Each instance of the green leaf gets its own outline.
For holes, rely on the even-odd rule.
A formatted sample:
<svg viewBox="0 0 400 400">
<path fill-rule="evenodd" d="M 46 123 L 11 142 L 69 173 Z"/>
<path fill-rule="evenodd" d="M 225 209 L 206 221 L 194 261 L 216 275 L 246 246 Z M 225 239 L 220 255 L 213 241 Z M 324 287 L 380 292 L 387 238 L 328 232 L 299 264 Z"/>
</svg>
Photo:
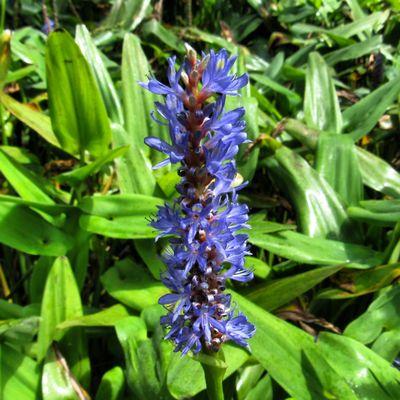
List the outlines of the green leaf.
<svg viewBox="0 0 400 400">
<path fill-rule="evenodd" d="M 328 53 L 324 55 L 324 57 L 328 65 L 332 66 L 340 62 L 345 61 L 352 60 L 363 56 L 368 55 L 378 50 L 382 45 L 382 35 L 377 35 L 358 43 L 353 44 L 348 46 Z"/>
<path fill-rule="evenodd" d="M 357 318 L 350 322 L 350 324 L 345 329 L 344 334 L 364 344 L 369 344 L 376 340 L 383 331 L 389 331 L 398 330 L 400 326 L 400 317 L 397 311 L 400 305 L 400 286 L 395 286 L 387 290 L 383 291 L 370 305 L 367 310 Z"/>
<path fill-rule="evenodd" d="M 75 39 L 82 53 L 85 57 L 97 82 L 106 108 L 111 121 L 121 124 L 123 124 L 123 118 L 122 107 L 113 82 L 103 61 L 102 54 L 96 46 L 88 30 L 85 25 L 76 25 L 76 37 Z"/>
<path fill-rule="evenodd" d="M 105 154 L 97 159 L 93 162 L 87 165 L 59 175 L 55 178 L 61 183 L 67 183 L 72 186 L 76 186 L 80 184 L 84 181 L 90 176 L 98 172 L 102 167 L 111 162 L 116 158 L 123 156 L 126 152 L 130 146 L 123 146 L 109 151 Z"/>
<path fill-rule="evenodd" d="M 385 360 L 359 342 L 344 336 L 327 333 L 324 332 L 320 334 L 317 345 L 329 364 L 341 377 L 347 381 L 355 393 L 358 399 L 371 399 L 394 400 L 400 398 L 400 372 Z"/>
<path fill-rule="evenodd" d="M 77 318 L 72 319 L 68 319 L 64 321 L 57 325 L 56 329 L 59 331 L 65 330 L 75 326 L 92 327 L 106 327 L 113 326 L 120 320 L 130 315 L 129 314 L 125 307 L 119 304 L 115 305 L 101 311 L 92 314 L 81 316 Z"/>
<path fill-rule="evenodd" d="M 363 181 L 364 184 L 372 189 L 397 198 L 400 197 L 400 174 L 384 160 L 369 152 L 357 146 L 356 150 Z M 292 119 L 288 119 L 285 124 L 285 130 L 292 136 L 311 149 L 315 149 L 317 145 L 319 133 L 317 130 L 310 129 L 308 128 L 300 122 Z"/>
<path fill-rule="evenodd" d="M 159 254 L 157 253 L 156 246 L 153 239 L 144 239 L 142 240 L 135 240 L 135 248 L 144 262 L 155 279 L 160 280 L 161 274 L 167 268 L 161 259 Z"/>
<path fill-rule="evenodd" d="M 254 257 L 249 256 L 245 257 L 245 267 L 254 271 L 254 275 L 257 277 L 264 279 L 268 276 L 271 271 L 271 267 L 263 261 L 255 257 Z"/>
<path fill-rule="evenodd" d="M 17 193 L 25 200 L 47 204 L 54 204 L 54 202 L 47 194 L 51 189 L 49 188 L 50 184 L 45 179 L 38 176 L 25 167 L 16 162 L 1 149 L 0 150 L 0 170 L 5 177 Z M 52 191 L 55 191 L 54 187 Z"/>
<path fill-rule="evenodd" d="M 266 375 L 255 385 L 246 397 L 245 400 L 257 400 L 261 398 L 265 400 L 273 400 L 273 388 L 271 379 L 269 375 Z"/>
<path fill-rule="evenodd" d="M 167 375 L 167 384 L 169 391 L 175 399 L 190 398 L 206 388 L 206 384 L 202 367 L 200 363 L 191 357 L 180 357 L 182 356 L 176 352 L 171 359 Z M 246 362 L 249 357 L 247 351 L 239 347 L 226 343 L 224 347 L 225 362 L 227 367 L 224 377 L 225 380 L 236 371 Z"/>
<path fill-rule="evenodd" d="M 144 144 L 144 138 L 148 136 L 157 136 L 166 139 L 168 134 L 168 129 L 159 125 L 151 118 L 150 114 L 154 107 L 154 101 L 156 98 L 153 94 L 140 86 L 138 82 L 147 82 L 151 72 L 149 64 L 140 44 L 140 40 L 137 36 L 130 34 L 126 34 L 124 38 L 122 58 L 122 85 L 123 105 L 125 124 L 125 129 L 128 135 L 128 142 L 136 152 L 143 151 L 145 155 L 150 155 L 150 148 Z M 143 164 L 143 160 L 137 168 L 140 172 L 140 168 Z M 158 159 L 161 155 L 157 155 Z"/>
<path fill-rule="evenodd" d="M 341 278 L 343 281 L 343 288 L 339 285 L 340 288 L 328 288 L 319 292 L 318 297 L 320 299 L 347 299 L 360 296 L 377 291 L 384 287 L 389 285 L 400 276 L 400 264 L 388 264 L 386 265 L 380 265 L 370 269 L 362 271 L 345 270 L 341 272 Z"/>
<path fill-rule="evenodd" d="M 120 367 L 116 366 L 105 373 L 103 376 L 96 394 L 95 400 L 122 400 L 124 392 L 125 386 L 125 380 L 124 371 Z"/>
<path fill-rule="evenodd" d="M 42 388 L 43 400 L 73 400 L 88 399 L 89 397 L 85 390 L 81 387 L 71 372 L 64 358 L 58 349 L 51 347 L 48 352 L 44 364 L 42 378 Z"/>
<path fill-rule="evenodd" d="M 384 84 L 345 110 L 343 114 L 344 130 L 350 133 L 354 141 L 356 141 L 371 131 L 385 112 L 396 100 L 400 92 L 400 79 L 397 77 Z"/>
<path fill-rule="evenodd" d="M 339 241 L 316 238 L 312 238 L 306 235 L 300 233 L 289 231 L 284 231 L 273 234 L 265 234 L 253 233 L 250 229 L 249 233 L 249 242 L 270 252 L 279 256 L 302 263 L 314 265 L 333 265 L 346 264 L 346 267 L 357 268 L 369 268 L 383 262 L 383 254 L 374 251 L 366 247 Z"/>
<path fill-rule="evenodd" d="M 255 335 L 249 342 L 252 354 L 268 372 L 272 378 L 278 382 L 290 395 L 299 400 L 307 400 L 328 398 L 357 399 L 344 379 L 337 374 L 319 354 L 311 336 L 303 331 L 268 313 L 236 293 L 232 293 L 233 299 L 237 303 L 240 310 L 248 317 L 249 321 L 255 325 L 257 330 Z"/>
<path fill-rule="evenodd" d="M 157 206 L 163 203 L 161 199 L 144 195 L 134 194 L 125 194 L 123 195 L 86 197 L 80 202 L 78 206 L 85 214 L 80 217 L 80 226 L 84 229 L 90 232 L 100 234 L 108 237 L 141 239 L 144 238 L 154 238 L 157 232 L 148 224 L 148 218 L 157 212 Z"/>
<path fill-rule="evenodd" d="M 151 40 L 153 43 L 158 41 L 165 44 L 168 48 L 174 50 L 179 53 L 184 53 L 185 49 L 181 39 L 175 35 L 171 29 L 166 28 L 158 21 L 154 17 L 143 25 L 142 30 L 142 34 L 147 40 Z"/>
<path fill-rule="evenodd" d="M 348 208 L 348 212 L 350 217 L 370 224 L 374 224 L 382 226 L 395 226 L 398 221 L 400 221 L 400 200 L 371 200 L 367 201 L 360 201 L 360 207 L 352 207 Z"/>
<path fill-rule="evenodd" d="M 46 221 L 33 211 L 21 205 L 0 201 L 0 242 L 6 245 L 26 253 L 36 255 L 59 256 L 65 254 L 72 245 L 72 238 Z"/>
<path fill-rule="evenodd" d="M 40 327 L 38 337 L 38 360 L 42 360 L 45 356 L 53 340 L 58 340 L 63 336 L 57 333 L 57 325 L 64 321 L 76 318 L 82 316 L 82 306 L 79 291 L 75 281 L 75 278 L 68 260 L 66 257 L 58 257 L 55 261 L 49 273 L 47 278 L 42 301 L 41 312 L 42 321 Z"/>
<path fill-rule="evenodd" d="M 156 365 L 156 355 L 150 339 L 147 338 L 147 333 L 146 326 L 143 320 L 137 317 L 127 317 L 117 323 L 116 328 L 117 335 L 124 352 L 127 371 L 127 379 L 129 387 L 137 397 L 144 400 L 149 399 L 149 400 L 159 398 L 159 394 L 161 390 L 161 386 L 157 376 Z"/>
<path fill-rule="evenodd" d="M 269 311 L 276 309 L 288 303 L 292 300 L 309 290 L 328 277 L 334 274 L 344 267 L 342 266 L 332 266 L 315 269 L 292 276 L 265 283 L 260 284 L 253 287 L 247 291 L 247 298 L 259 306 Z"/>
<path fill-rule="evenodd" d="M 363 186 L 358 157 L 357 158 L 356 148 L 350 135 L 331 135 L 324 133 L 319 136 L 316 157 L 316 169 L 319 173 L 330 185 L 345 203 L 349 205 L 357 204 L 363 197 Z"/>
<path fill-rule="evenodd" d="M 372 189 L 396 198 L 400 198 L 400 174 L 389 164 L 381 158 L 357 146 L 357 153 L 364 184 Z"/>
<path fill-rule="evenodd" d="M 279 186 L 288 193 L 296 209 L 300 227 L 302 232 L 311 237 L 319 237 L 333 239 L 341 239 L 349 241 L 357 240 L 352 222 L 348 218 L 346 210 L 343 203 L 329 184 L 300 156 L 290 149 L 285 147 L 281 147 L 275 153 L 275 157 L 267 159 L 267 165 L 271 174 Z"/>
<path fill-rule="evenodd" d="M 156 185 L 156 180 L 153 174 L 150 161 L 140 146 L 132 138 L 120 125 L 112 124 L 113 142 L 114 146 L 130 145 L 127 151 L 120 159 L 116 160 L 116 169 L 118 180 L 118 185 L 121 193 L 133 193 L 149 195 L 153 195 Z"/>
<path fill-rule="evenodd" d="M 0 101 L 8 111 L 25 124 L 36 132 L 49 143 L 61 149 L 61 144 L 54 133 L 52 129 L 50 118 L 42 112 L 37 111 L 33 108 L 26 104 L 20 103 L 4 93 L 0 92 Z M 68 151 L 65 148 L 64 151 Z"/>
<path fill-rule="evenodd" d="M 122 0 L 118 0 L 113 3 L 113 7 L 108 14 L 101 27 L 105 30 L 117 29 L 121 29 L 129 31 L 133 31 L 141 22 L 146 15 L 146 14 L 151 8 L 150 4 L 151 4 L 150 0 L 130 0 L 126 1 Z"/>
<path fill-rule="evenodd" d="M 40 384 L 40 376 L 39 369 L 35 361 L 29 357 L 21 353 L 4 343 L 0 343 L 0 387 L 3 400 L 35 400 L 39 398 Z"/>
<path fill-rule="evenodd" d="M 49 37 L 47 42 L 46 65 L 50 115 L 54 131 L 63 148 L 70 153 L 79 155 L 83 162 L 85 151 L 89 151 L 92 156 L 99 157 L 107 151 L 111 140 L 111 131 L 105 107 L 99 89 L 88 64 L 72 37 L 67 32 L 55 31 Z"/>
<path fill-rule="evenodd" d="M 389 10 L 386 10 L 382 12 L 375 12 L 371 14 L 357 19 L 350 23 L 341 25 L 329 30 L 328 32 L 337 35 L 347 38 L 357 35 L 363 32 L 379 32 L 383 27 L 385 22 L 388 18 L 390 13 Z"/>
<path fill-rule="evenodd" d="M 40 318 L 36 316 L 32 316 L 25 318 L 16 320 L 12 320 L 0 321 L 0 339 L 16 346 L 21 345 L 25 345 L 32 342 L 37 333 L 39 326 Z"/>
<path fill-rule="evenodd" d="M 168 289 L 161 283 L 150 276 L 146 270 L 137 265 L 131 260 L 126 258 L 118 262 L 111 268 L 106 271 L 101 277 L 101 281 L 106 291 L 113 297 L 122 303 L 136 310 L 141 310 L 152 305 L 157 304 L 159 298 L 168 292 Z"/>
<path fill-rule="evenodd" d="M 312 52 L 309 56 L 306 77 L 306 82 L 304 102 L 304 115 L 307 125 L 312 128 L 317 128 L 324 131 L 332 133 L 340 133 L 342 129 L 342 117 L 338 99 L 333 80 L 331 77 L 329 69 L 323 58 L 317 52 Z"/>
<path fill-rule="evenodd" d="M 257 364 L 244 366 L 239 376 L 237 381 L 236 386 L 237 395 L 239 400 L 245 399 L 248 394 L 252 390 L 266 370 L 258 363 Z"/>
<path fill-rule="evenodd" d="M 283 95 L 290 101 L 293 106 L 297 105 L 301 103 L 301 97 L 295 92 L 276 82 L 268 77 L 268 76 L 256 73 L 253 73 L 249 76 L 258 83 L 265 87 Z"/>
</svg>

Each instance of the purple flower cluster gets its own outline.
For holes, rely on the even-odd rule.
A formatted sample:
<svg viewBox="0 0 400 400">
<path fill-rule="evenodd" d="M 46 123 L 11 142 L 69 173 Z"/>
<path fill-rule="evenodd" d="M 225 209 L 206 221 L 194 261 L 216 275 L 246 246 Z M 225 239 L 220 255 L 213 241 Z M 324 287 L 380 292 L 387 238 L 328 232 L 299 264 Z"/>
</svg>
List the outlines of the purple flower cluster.
<svg viewBox="0 0 400 400">
<path fill-rule="evenodd" d="M 168 314 L 161 319 L 161 323 L 170 329 L 166 337 L 175 343 L 177 350 L 185 354 L 190 350 L 196 353 L 203 349 L 209 351 L 218 351 L 223 342 L 231 340 L 242 346 L 247 346 L 247 340 L 255 334 L 255 327 L 241 314 L 236 315 L 231 305 L 231 296 L 224 293 L 227 278 L 246 283 L 253 278 L 252 272 L 244 267 L 244 256 L 248 254 L 247 235 L 237 231 L 248 226 L 248 207 L 237 202 L 237 191 L 240 187 L 234 188 L 234 181 L 237 174 L 234 158 L 241 144 L 246 141 L 245 124 L 243 120 L 244 109 L 240 108 L 224 113 L 226 95 L 237 95 L 237 91 L 248 83 L 248 76 L 228 75 L 236 57 L 229 57 L 226 50 L 213 51 L 199 59 L 193 49 L 189 48 L 184 63 L 179 69 L 175 69 L 175 57 L 169 59 L 168 86 L 154 79 L 140 85 L 155 93 L 165 96 L 165 103 L 155 102 L 157 112 L 167 123 L 161 121 L 152 115 L 159 123 L 168 125 L 171 139 L 171 145 L 156 137 L 149 137 L 145 139 L 147 145 L 166 154 L 167 158 L 154 168 L 160 167 L 170 163 L 180 163 L 179 174 L 182 178 L 177 187 L 180 196 L 173 204 L 160 207 L 157 218 L 151 225 L 161 232 L 159 236 L 170 236 L 170 250 L 164 258 L 167 269 L 162 278 L 171 293 L 160 298 L 159 303 L 166 307 Z"/>
</svg>

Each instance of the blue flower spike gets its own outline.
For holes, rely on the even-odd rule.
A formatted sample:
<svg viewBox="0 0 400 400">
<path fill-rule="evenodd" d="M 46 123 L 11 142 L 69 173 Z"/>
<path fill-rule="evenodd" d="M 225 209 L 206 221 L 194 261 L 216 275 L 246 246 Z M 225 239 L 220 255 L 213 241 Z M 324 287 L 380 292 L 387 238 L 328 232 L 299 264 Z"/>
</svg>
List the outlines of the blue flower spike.
<svg viewBox="0 0 400 400">
<path fill-rule="evenodd" d="M 158 300 L 168 312 L 160 321 L 168 330 L 166 337 L 174 342 L 176 351 L 181 351 L 183 355 L 191 351 L 196 354 L 202 350 L 209 354 L 218 351 L 223 343 L 231 340 L 241 346 L 248 347 L 247 341 L 255 334 L 255 328 L 243 314 L 235 312 L 230 295 L 225 293 L 226 279 L 247 282 L 253 278 L 253 273 L 244 267 L 244 257 L 249 254 L 246 234 L 237 232 L 243 228 L 248 228 L 248 206 L 238 203 L 237 192 L 244 184 L 235 187 L 237 179 L 237 170 L 234 158 L 246 137 L 243 107 L 224 113 L 226 95 L 237 96 L 239 90 L 249 82 L 247 74 L 237 76 L 229 73 L 237 57 L 230 57 L 226 50 L 205 54 L 199 59 L 196 53 L 190 46 L 186 46 L 187 54 L 183 63 L 178 69 L 175 65 L 176 59 L 172 56 L 168 61 L 167 85 L 153 78 L 141 85 L 153 93 L 165 96 L 164 103 L 155 102 L 156 112 L 152 117 L 161 124 L 169 126 L 170 144 L 156 137 L 146 137 L 145 144 L 165 154 L 167 158 L 153 168 L 159 168 L 169 163 L 180 163 L 179 172 L 182 181 L 176 186 L 180 196 L 171 204 L 160 207 L 156 219 L 150 224 L 160 232 L 158 237 L 169 236 L 170 249 L 163 258 L 167 268 L 162 277 L 163 283 L 172 291 Z"/>
</svg>

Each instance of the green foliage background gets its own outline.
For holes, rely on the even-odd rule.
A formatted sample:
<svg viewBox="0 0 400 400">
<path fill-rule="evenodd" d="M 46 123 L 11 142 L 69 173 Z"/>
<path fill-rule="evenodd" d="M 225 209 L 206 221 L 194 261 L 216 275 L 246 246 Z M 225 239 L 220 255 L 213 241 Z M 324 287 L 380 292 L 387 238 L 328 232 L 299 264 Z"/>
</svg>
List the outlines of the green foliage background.
<svg viewBox="0 0 400 400">
<path fill-rule="evenodd" d="M 178 178 L 175 167 L 154 171 L 150 167 L 161 159 L 142 142 L 148 134 L 165 138 L 168 132 L 149 117 L 155 97 L 136 85 L 153 73 L 163 80 L 168 55 L 183 57 L 185 40 L 199 51 L 224 47 L 238 56 L 237 73 L 249 72 L 251 84 L 229 106 L 245 106 L 248 136 L 254 141 L 241 149 L 238 164 L 242 177 L 250 182 L 239 197 L 251 207 L 250 241 L 253 255 L 246 260 L 257 276 L 253 283 L 228 287 L 237 305 L 258 328 L 249 352 L 228 344 L 224 350 L 227 368 L 224 381 L 225 399 L 252 400 L 309 399 L 400 399 L 399 353 L 400 349 L 400 263 L 400 155 L 399 144 L 400 46 L 400 5 L 397 0 L 327 0 L 239 1 L 63 0 L 46 1 L 15 0 L 1 3 L 0 92 L 1 147 L 0 152 L 0 397 L 5 400 L 118 399 L 206 399 L 204 374 L 198 360 L 173 353 L 171 344 L 165 341 L 158 321 L 163 312 L 156 302 L 166 291 L 159 278 L 164 266 L 158 257 L 168 245 L 164 239 L 154 244 L 155 232 L 147 225 L 157 206 L 174 197 Z M 43 33 L 53 22 L 57 29 L 48 36 Z"/>
</svg>

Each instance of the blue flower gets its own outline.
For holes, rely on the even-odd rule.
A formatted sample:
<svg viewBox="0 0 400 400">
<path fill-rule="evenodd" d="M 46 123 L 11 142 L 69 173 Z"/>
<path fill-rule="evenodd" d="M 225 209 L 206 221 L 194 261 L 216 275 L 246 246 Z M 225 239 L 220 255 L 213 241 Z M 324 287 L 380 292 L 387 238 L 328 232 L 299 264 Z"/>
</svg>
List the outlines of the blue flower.
<svg viewBox="0 0 400 400">
<path fill-rule="evenodd" d="M 175 68 L 175 57 L 169 59 L 168 84 L 162 83 L 153 78 L 141 85 L 154 93 L 164 95 L 165 103 L 155 102 L 156 112 L 151 115 L 158 123 L 168 127 L 171 142 L 168 143 L 156 137 L 149 137 L 145 139 L 147 145 L 165 154 L 167 158 L 155 167 L 161 167 L 169 163 L 180 163 L 179 172 L 181 179 L 176 188 L 180 195 L 172 204 L 160 207 L 156 219 L 150 224 L 160 232 L 158 237 L 168 236 L 170 246 L 163 259 L 167 267 L 162 276 L 162 281 L 172 292 L 161 297 L 159 301 L 168 311 L 159 322 L 169 330 L 165 337 L 175 342 L 175 350 L 185 354 L 190 351 L 197 353 L 203 349 L 218 351 L 223 343 L 230 340 L 242 346 L 247 346 L 247 341 L 255 334 L 255 328 L 243 314 L 236 315 L 232 308 L 230 295 L 225 293 L 226 281 L 230 279 L 245 283 L 253 278 L 253 273 L 244 266 L 244 257 L 249 254 L 246 235 L 237 231 L 248 227 L 248 206 L 238 203 L 237 192 L 241 187 L 233 188 L 237 172 L 234 159 L 242 143 L 246 142 L 244 108 L 238 108 L 224 113 L 226 95 L 235 95 L 248 81 L 247 75 L 240 76 L 230 75 L 230 71 L 236 59 L 223 50 L 216 53 L 212 51 L 199 60 L 192 49 L 180 69 Z"/>
</svg>

